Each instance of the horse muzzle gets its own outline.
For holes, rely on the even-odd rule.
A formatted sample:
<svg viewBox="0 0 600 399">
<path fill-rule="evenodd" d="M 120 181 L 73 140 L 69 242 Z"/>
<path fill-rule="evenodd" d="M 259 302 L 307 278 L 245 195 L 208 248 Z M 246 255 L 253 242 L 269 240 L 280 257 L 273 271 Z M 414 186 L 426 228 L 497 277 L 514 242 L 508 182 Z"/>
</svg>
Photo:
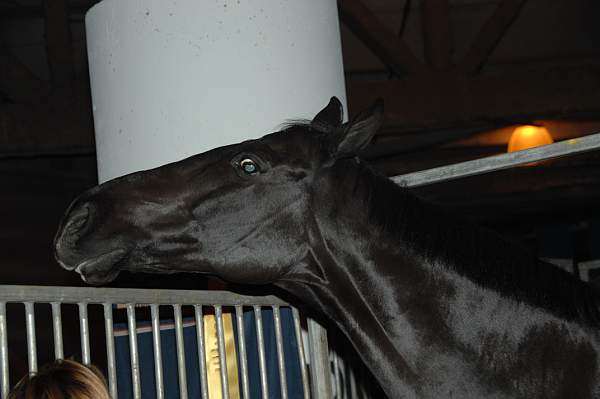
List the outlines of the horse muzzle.
<svg viewBox="0 0 600 399">
<path fill-rule="evenodd" d="M 90 202 L 78 203 L 77 201 L 72 204 L 55 236 L 54 243 L 54 256 L 58 263 L 65 269 L 79 273 L 84 281 L 93 284 L 102 284 L 112 281 L 119 274 L 119 267 L 130 251 L 118 245 L 110 245 L 102 246 L 88 234 L 92 227 L 94 210 L 93 206 Z M 82 249 L 82 241 L 88 241 Z M 111 246 L 117 247 L 111 249 Z"/>
</svg>

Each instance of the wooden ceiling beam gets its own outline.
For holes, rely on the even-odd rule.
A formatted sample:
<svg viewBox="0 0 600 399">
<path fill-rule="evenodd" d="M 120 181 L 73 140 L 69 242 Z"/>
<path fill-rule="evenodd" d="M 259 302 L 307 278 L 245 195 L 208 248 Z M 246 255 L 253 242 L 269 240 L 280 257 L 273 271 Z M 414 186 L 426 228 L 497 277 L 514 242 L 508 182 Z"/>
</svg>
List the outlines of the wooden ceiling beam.
<svg viewBox="0 0 600 399">
<path fill-rule="evenodd" d="M 58 90 L 47 96 L 37 101 L 21 102 L 13 104 L 0 104 L 0 159 L 5 158 L 83 154 L 94 153 L 94 135 L 92 115 L 88 89 L 85 82 L 78 82 L 74 88 L 66 88 Z"/>
<path fill-rule="evenodd" d="M 525 1 L 526 0 L 502 0 L 497 7 L 497 8 L 490 18 L 485 22 L 460 65 L 459 70 L 467 74 L 472 75 L 477 74 L 507 30 L 516 19 Z"/>
<path fill-rule="evenodd" d="M 44 6 L 37 5 L 9 4 L 0 4 L 0 20 L 5 19 L 32 19 L 43 18 L 47 15 Z M 67 2 L 69 14 L 84 14 L 94 5 L 101 0 L 71 0 Z"/>
<path fill-rule="evenodd" d="M 510 223 L 519 219 L 523 222 L 535 219 L 536 215 L 550 215 L 554 220 L 562 214 L 572 217 L 578 213 L 584 215 L 593 211 L 598 214 L 596 205 L 600 199 L 600 166 L 597 161 L 590 160 L 584 164 L 569 164 L 569 158 L 565 160 L 534 166 L 514 168 L 499 172 L 417 188 L 413 191 L 422 197 L 465 215 L 478 222 L 491 223 Z"/>
<path fill-rule="evenodd" d="M 409 74 L 421 73 L 426 68 L 414 55 L 410 49 L 396 34 L 386 27 L 384 23 L 367 7 L 359 0 L 338 0 L 338 8 L 341 21 L 394 73 L 399 76 L 403 76 Z"/>
<path fill-rule="evenodd" d="M 451 44 L 448 0 L 423 0 L 421 3 L 421 13 L 424 43 L 425 57 L 429 65 L 435 70 L 448 70 L 451 64 Z"/>
<path fill-rule="evenodd" d="M 521 123 L 535 119 L 558 119 L 593 114 L 600 115 L 600 65 L 581 66 L 522 71 L 500 75 L 468 77 L 460 76 L 430 76 L 414 79 L 365 81 L 347 79 L 347 87 L 350 115 L 367 108 L 379 97 L 385 101 L 386 123 L 385 131 L 395 133 L 462 126 L 477 123 Z"/>
<path fill-rule="evenodd" d="M 453 128 L 433 130 L 425 133 L 422 131 L 398 135 L 377 135 L 375 142 L 370 145 L 360 154 L 364 159 L 371 160 L 420 151 L 456 141 L 465 139 L 478 134 L 502 127 L 505 125 L 497 124 L 485 123 L 487 124 L 475 124 L 471 126 L 467 125 Z"/>
<path fill-rule="evenodd" d="M 71 36 L 68 17 L 68 4 L 66 0 L 44 0 L 43 4 L 45 15 L 46 48 L 52 80 L 55 87 L 67 85 L 71 83 L 74 77 L 74 70 L 72 56 L 73 51 L 71 43 Z"/>
<path fill-rule="evenodd" d="M 457 129 L 472 130 L 482 126 L 494 127 L 500 124 L 526 123 L 539 119 L 564 119 L 592 115 L 600 115 L 600 64 L 574 67 L 552 68 L 494 76 L 461 77 L 438 79 L 434 77 L 397 80 L 363 81 L 347 80 L 347 86 L 349 107 L 352 115 L 369 107 L 376 98 L 383 98 L 385 102 L 386 124 L 382 135 L 389 139 L 409 132 L 414 135 L 429 131 L 452 129 L 444 133 L 440 140 L 427 139 L 418 143 L 429 145 L 468 133 Z M 66 90 L 38 100 L 0 106 L 0 157 L 93 151 L 93 130 L 87 82 L 77 80 L 72 91 Z M 383 153 L 374 150 L 373 156 L 383 156 L 389 153 L 384 147 Z M 409 136 L 401 145 L 405 150 L 411 140 Z M 386 148 L 392 144 L 381 141 Z"/>
</svg>

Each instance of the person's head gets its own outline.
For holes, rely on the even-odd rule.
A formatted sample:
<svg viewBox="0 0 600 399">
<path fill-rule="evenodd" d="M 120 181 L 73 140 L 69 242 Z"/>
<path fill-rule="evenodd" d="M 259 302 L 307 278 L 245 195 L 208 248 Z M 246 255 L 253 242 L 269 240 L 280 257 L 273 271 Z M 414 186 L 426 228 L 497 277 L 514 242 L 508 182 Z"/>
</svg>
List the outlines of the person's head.
<svg viewBox="0 0 600 399">
<path fill-rule="evenodd" d="M 111 399 L 107 390 L 105 380 L 101 373 L 93 366 L 89 367 L 70 360 L 58 360 L 44 366 L 35 374 L 27 375 L 20 380 L 10 393 L 8 399 Z"/>
</svg>

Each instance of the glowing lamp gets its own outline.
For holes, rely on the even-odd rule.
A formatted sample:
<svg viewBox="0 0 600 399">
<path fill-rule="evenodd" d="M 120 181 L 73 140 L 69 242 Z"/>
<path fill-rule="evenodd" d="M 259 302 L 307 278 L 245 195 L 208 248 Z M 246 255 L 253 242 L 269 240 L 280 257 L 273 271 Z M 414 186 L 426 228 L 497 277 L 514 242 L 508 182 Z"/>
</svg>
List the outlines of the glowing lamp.
<svg viewBox="0 0 600 399">
<path fill-rule="evenodd" d="M 525 125 L 524 126 L 520 126 L 515 129 L 510 138 L 508 145 L 508 152 L 518 151 L 554 143 L 554 140 L 546 128 L 541 126 Z"/>
</svg>

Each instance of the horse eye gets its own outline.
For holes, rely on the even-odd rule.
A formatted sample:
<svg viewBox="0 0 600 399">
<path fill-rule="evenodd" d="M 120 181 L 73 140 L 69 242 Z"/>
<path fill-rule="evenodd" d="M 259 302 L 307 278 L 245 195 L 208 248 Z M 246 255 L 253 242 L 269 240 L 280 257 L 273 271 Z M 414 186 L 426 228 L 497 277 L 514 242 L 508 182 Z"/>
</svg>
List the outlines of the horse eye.
<svg viewBox="0 0 600 399">
<path fill-rule="evenodd" d="M 239 164 L 241 168 L 245 173 L 250 175 L 255 174 L 258 172 L 258 166 L 253 160 L 249 158 L 245 158 L 240 161 Z"/>
</svg>

